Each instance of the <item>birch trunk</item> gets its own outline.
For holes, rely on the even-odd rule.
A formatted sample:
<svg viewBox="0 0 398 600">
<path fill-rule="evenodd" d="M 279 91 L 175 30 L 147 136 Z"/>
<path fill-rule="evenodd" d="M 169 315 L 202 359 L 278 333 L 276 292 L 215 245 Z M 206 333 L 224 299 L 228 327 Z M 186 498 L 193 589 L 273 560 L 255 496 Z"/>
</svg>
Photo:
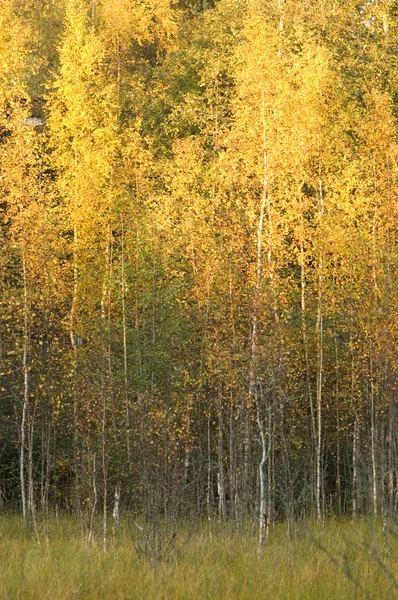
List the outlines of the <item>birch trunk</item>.
<svg viewBox="0 0 398 600">
<path fill-rule="evenodd" d="M 34 488 L 33 465 L 33 447 L 34 425 L 34 415 L 31 415 L 29 421 L 30 419 L 28 434 L 28 507 L 32 526 L 35 537 L 40 545 L 40 538 L 37 526 L 36 508 L 35 499 Z"/>
<path fill-rule="evenodd" d="M 110 324 L 110 294 L 109 285 L 112 275 L 111 237 L 109 225 L 108 226 L 105 256 L 105 264 L 103 288 L 101 300 L 101 352 L 103 356 L 101 377 L 102 409 L 102 461 L 103 483 L 103 548 L 105 553 L 107 546 L 107 495 L 108 461 L 107 434 L 107 416 L 108 412 L 107 405 L 108 394 L 111 382 L 111 360 L 109 334 Z"/>
<path fill-rule="evenodd" d="M 342 514 L 341 495 L 341 451 L 340 432 L 341 428 L 340 423 L 340 403 L 339 399 L 340 389 L 340 370 L 337 337 L 337 330 L 335 329 L 334 341 L 335 343 L 335 375 L 336 379 L 335 390 L 336 418 L 336 426 L 337 430 L 336 443 L 336 485 L 337 505 L 338 513 Z"/>
<path fill-rule="evenodd" d="M 23 252 L 22 262 L 23 270 L 23 287 L 24 309 L 23 351 L 22 366 L 24 382 L 24 391 L 22 412 L 21 427 L 20 460 L 20 476 L 21 494 L 22 512 L 24 520 L 27 521 L 28 514 L 27 505 L 25 471 L 26 467 L 25 462 L 26 432 L 28 412 L 29 408 L 29 345 L 30 341 L 29 326 L 29 310 L 28 301 L 27 278 L 26 258 Z"/>
<path fill-rule="evenodd" d="M 78 286 L 79 280 L 77 260 L 78 231 L 76 224 L 74 228 L 73 253 L 73 285 L 71 305 L 69 320 L 69 331 L 70 339 L 73 351 L 72 366 L 72 383 L 73 405 L 73 440 L 75 448 L 74 457 L 75 465 L 74 465 L 76 477 L 75 488 L 75 501 L 78 512 L 81 512 L 80 497 L 79 486 L 80 488 L 80 465 L 78 449 L 78 411 L 77 388 L 78 345 L 78 339 L 76 331 L 76 315 L 78 295 Z"/>
<path fill-rule="evenodd" d="M 218 479 L 217 483 L 218 487 L 218 503 L 219 519 L 223 524 L 226 520 L 225 497 L 224 465 L 223 450 L 223 422 L 222 403 L 221 394 L 219 390 L 218 401 Z"/>
<path fill-rule="evenodd" d="M 259 505 L 259 529 L 258 552 L 259 557 L 261 555 L 265 536 L 265 526 L 266 522 L 265 505 L 265 478 L 264 469 L 267 457 L 266 446 L 266 441 L 264 432 L 263 423 L 261 422 L 259 406 L 257 402 L 256 410 L 257 412 L 257 423 L 259 431 L 262 452 L 259 467 L 259 488 L 260 492 Z"/>
<path fill-rule="evenodd" d="M 97 479 L 96 460 L 96 456 L 97 455 L 93 454 L 92 465 L 92 480 L 93 496 L 92 503 L 89 516 L 88 531 L 88 542 L 91 542 L 93 540 L 94 532 L 94 518 L 96 510 L 97 500 Z"/>
<path fill-rule="evenodd" d="M 353 439 L 353 448 L 352 461 L 353 465 L 352 498 L 352 511 L 354 519 L 357 515 L 357 489 L 358 485 L 357 454 L 357 448 L 359 429 L 359 425 L 357 415 L 355 414 L 354 428 Z"/>
<path fill-rule="evenodd" d="M 210 413 L 207 420 L 207 491 L 206 496 L 207 514 L 208 528 L 210 540 L 212 537 L 212 526 L 211 503 L 211 493 L 212 477 L 211 454 L 211 444 L 210 421 Z"/>
<path fill-rule="evenodd" d="M 372 480 L 372 502 L 374 515 L 377 515 L 378 509 L 378 500 L 377 479 L 376 456 L 376 437 L 375 414 L 374 389 L 374 380 L 372 350 L 371 346 L 370 353 L 370 406 L 371 428 L 371 458 Z"/>
<path fill-rule="evenodd" d="M 268 188 L 268 173 L 266 139 L 265 100 L 264 91 L 262 89 L 262 110 L 263 132 L 263 184 L 257 232 L 257 248 L 256 279 L 254 297 L 252 328 L 251 350 L 250 363 L 249 396 L 256 407 L 257 419 L 262 450 L 262 454 L 259 466 L 259 484 L 260 488 L 259 517 L 259 529 L 258 554 L 261 555 L 264 540 L 265 522 L 265 485 L 264 468 L 266 460 L 266 454 L 265 437 L 260 414 L 259 402 L 257 388 L 257 349 L 259 300 L 262 277 L 263 228 L 266 205 L 269 205 Z"/>
<path fill-rule="evenodd" d="M 322 466 L 321 462 L 322 444 L 322 396 L 323 374 L 323 249 L 320 250 L 318 273 L 318 298 L 317 321 L 316 327 L 317 331 L 317 354 L 318 362 L 316 386 L 317 406 L 317 434 L 316 457 L 316 504 L 317 520 L 320 521 L 322 517 L 321 495 L 322 493 Z M 323 186 L 321 178 L 319 178 L 319 199 L 320 225 L 322 229 L 324 211 L 323 192 Z"/>
<path fill-rule="evenodd" d="M 369 357 L 370 355 L 370 406 L 371 428 L 371 457 L 372 479 L 372 494 L 373 514 L 377 514 L 378 494 L 377 485 L 376 450 L 375 404 L 374 383 L 375 378 L 373 354 L 373 346 L 370 341 Z M 379 302 L 379 290 L 377 274 L 377 219 L 376 215 L 378 198 L 378 189 L 376 163 L 376 158 L 374 155 L 373 160 L 373 174 L 374 196 L 374 208 L 372 222 L 372 259 L 373 291 L 375 307 Z M 374 335 L 377 336 L 378 334 L 377 328 L 375 327 Z"/>
<path fill-rule="evenodd" d="M 394 507 L 394 441 L 394 437 L 393 414 L 393 400 L 390 398 L 389 411 L 388 436 L 388 486 L 389 506 L 390 514 L 392 515 Z"/>
<path fill-rule="evenodd" d="M 351 368 L 350 402 L 354 412 L 354 425 L 353 436 L 352 459 L 352 467 L 353 471 L 352 482 L 352 512 L 354 519 L 357 515 L 357 489 L 358 483 L 357 460 L 357 443 L 359 431 L 359 424 L 357 412 L 355 405 L 355 372 L 354 351 L 353 328 L 353 317 L 351 314 L 350 331 L 350 344 Z"/>
<path fill-rule="evenodd" d="M 306 294 L 306 271 L 305 266 L 306 262 L 305 258 L 304 239 L 304 225 L 303 200 L 300 192 L 300 218 L 301 224 L 300 247 L 300 277 L 301 299 L 301 310 L 302 332 L 304 351 L 306 382 L 306 393 L 308 398 L 308 402 L 310 410 L 311 420 L 311 428 L 313 447 L 314 450 L 317 446 L 317 430 L 310 372 L 307 323 Z M 313 483 L 313 449 L 311 454 L 311 486 Z"/>
<path fill-rule="evenodd" d="M 113 535 L 113 542 L 116 543 L 116 537 L 120 519 L 120 506 L 121 488 L 121 484 L 122 483 L 118 482 L 115 487 L 114 498 L 113 521 L 113 527 L 112 531 Z"/>
<path fill-rule="evenodd" d="M 124 223 L 122 218 L 122 221 L 121 259 L 122 299 L 122 324 L 123 346 L 123 358 L 124 380 L 124 393 L 125 401 L 126 423 L 127 430 L 126 435 L 127 453 L 129 468 L 131 464 L 131 444 L 130 431 L 131 425 L 129 396 L 128 389 L 128 359 L 127 336 L 126 313 L 126 290 L 125 267 L 125 246 Z"/>
</svg>

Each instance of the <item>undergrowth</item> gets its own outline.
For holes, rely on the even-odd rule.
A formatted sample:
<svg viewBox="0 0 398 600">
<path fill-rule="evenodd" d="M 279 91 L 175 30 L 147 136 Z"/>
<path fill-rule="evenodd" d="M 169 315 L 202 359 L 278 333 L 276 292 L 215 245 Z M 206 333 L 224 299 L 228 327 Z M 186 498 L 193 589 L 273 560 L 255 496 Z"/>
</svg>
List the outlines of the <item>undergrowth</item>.
<svg viewBox="0 0 398 600">
<path fill-rule="evenodd" d="M 164 539 L 164 548 L 173 548 L 156 556 L 151 554 L 152 543 L 142 524 L 138 523 L 139 539 L 127 522 L 121 524 L 116 542 L 109 538 L 106 553 L 99 533 L 89 544 L 82 534 L 78 523 L 68 516 L 49 523 L 48 536 L 42 536 L 40 543 L 29 533 L 19 517 L 3 514 L 0 519 L 0 598 L 28 600 L 107 599 L 159 600 L 186 599 L 214 600 L 243 599 L 340 599 L 370 598 L 377 600 L 398 598 L 398 528 L 394 522 L 387 523 L 372 519 L 342 520 L 330 519 L 324 524 L 307 523 L 295 528 L 293 536 L 282 524 L 270 531 L 261 558 L 257 556 L 257 537 L 249 535 L 239 536 L 213 528 L 211 534 L 206 526 L 193 532 L 187 528 L 171 531 Z"/>
</svg>

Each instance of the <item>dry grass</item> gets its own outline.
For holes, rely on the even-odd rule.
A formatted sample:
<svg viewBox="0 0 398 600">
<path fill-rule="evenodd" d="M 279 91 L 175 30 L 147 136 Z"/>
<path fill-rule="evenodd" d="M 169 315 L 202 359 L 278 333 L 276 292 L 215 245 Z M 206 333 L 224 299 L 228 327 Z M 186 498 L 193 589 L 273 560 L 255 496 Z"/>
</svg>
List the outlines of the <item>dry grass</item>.
<svg viewBox="0 0 398 600">
<path fill-rule="evenodd" d="M 244 600 L 265 599 L 351 599 L 369 597 L 377 600 L 398 598 L 395 579 L 398 575 L 398 538 L 395 533 L 396 526 L 392 523 L 392 532 L 385 534 L 380 522 L 365 519 L 352 521 L 330 519 L 323 527 L 312 524 L 300 527 L 293 539 L 288 539 L 285 527 L 281 525 L 269 534 L 262 557 L 257 559 L 256 538 L 232 536 L 224 532 L 214 533 L 211 540 L 205 530 L 191 537 L 172 560 L 157 565 L 137 556 L 130 529 L 121 527 L 117 545 L 110 542 L 107 553 L 103 552 L 100 537 L 89 545 L 82 538 L 78 524 L 71 519 L 63 518 L 60 524 L 51 523 L 49 539 L 40 544 L 27 534 L 20 518 L 2 515 L 0 522 L 0 598 L 28 600 L 110 599 L 159 600 L 185 599 L 216 600 L 240 599 Z M 177 537 L 177 542 L 184 539 L 185 535 L 183 530 Z"/>
</svg>

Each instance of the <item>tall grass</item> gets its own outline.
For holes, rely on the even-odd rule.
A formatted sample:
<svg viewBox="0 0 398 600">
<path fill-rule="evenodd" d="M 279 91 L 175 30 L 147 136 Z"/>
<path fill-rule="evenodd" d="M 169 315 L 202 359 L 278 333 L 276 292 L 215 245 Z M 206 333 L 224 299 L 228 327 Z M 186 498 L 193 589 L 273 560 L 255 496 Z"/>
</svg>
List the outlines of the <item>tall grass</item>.
<svg viewBox="0 0 398 600">
<path fill-rule="evenodd" d="M 177 534 L 174 556 L 170 560 L 154 564 L 150 557 L 138 556 L 134 544 L 134 532 L 125 524 L 121 526 L 116 545 L 109 541 L 108 550 L 104 553 L 100 536 L 89 544 L 82 536 L 78 523 L 67 517 L 50 523 L 48 538 L 39 542 L 28 534 L 22 521 L 18 517 L 2 515 L 0 519 L 0 598 L 9 600 L 124 599 L 190 599 L 211 600 L 243 599 L 247 600 L 268 599 L 351 599 L 367 597 L 378 599 L 390 599 L 398 596 L 395 580 L 398 576 L 398 538 L 393 524 L 391 530 L 383 530 L 381 522 L 363 519 L 352 521 L 331 519 L 321 526 L 309 523 L 298 528 L 289 540 L 285 527 L 280 525 L 271 531 L 261 558 L 257 557 L 256 539 L 250 536 L 235 536 L 221 531 L 212 533 L 211 540 L 206 529 L 190 536 L 183 530 Z"/>
</svg>

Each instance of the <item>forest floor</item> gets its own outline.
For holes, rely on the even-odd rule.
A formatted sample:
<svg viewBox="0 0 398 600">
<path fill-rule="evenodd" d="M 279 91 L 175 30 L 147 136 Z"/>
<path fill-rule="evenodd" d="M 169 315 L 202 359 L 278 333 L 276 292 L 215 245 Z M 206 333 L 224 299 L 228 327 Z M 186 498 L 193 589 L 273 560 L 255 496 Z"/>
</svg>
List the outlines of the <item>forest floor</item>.
<svg viewBox="0 0 398 600">
<path fill-rule="evenodd" d="M 66 517 L 49 524 L 48 535 L 40 540 L 28 533 L 20 518 L 3 514 L 0 519 L 0 598 L 10 600 L 129 599 L 136 600 L 209 599 L 216 600 L 243 599 L 247 600 L 268 599 L 353 599 L 357 598 L 386 599 L 398 598 L 398 528 L 394 522 L 384 527 L 380 520 L 366 519 L 346 520 L 328 519 L 324 525 L 302 524 L 289 532 L 281 524 L 269 533 L 261 557 L 257 556 L 256 536 L 239 536 L 213 529 L 211 536 L 207 525 L 193 534 L 183 529 L 175 537 L 164 535 L 155 539 L 150 531 L 146 535 L 136 527 L 137 535 L 127 523 L 120 526 L 116 544 L 110 539 L 105 553 L 99 533 L 90 543 L 83 537 L 78 522 Z M 160 547 L 164 560 L 155 558 Z"/>
</svg>

